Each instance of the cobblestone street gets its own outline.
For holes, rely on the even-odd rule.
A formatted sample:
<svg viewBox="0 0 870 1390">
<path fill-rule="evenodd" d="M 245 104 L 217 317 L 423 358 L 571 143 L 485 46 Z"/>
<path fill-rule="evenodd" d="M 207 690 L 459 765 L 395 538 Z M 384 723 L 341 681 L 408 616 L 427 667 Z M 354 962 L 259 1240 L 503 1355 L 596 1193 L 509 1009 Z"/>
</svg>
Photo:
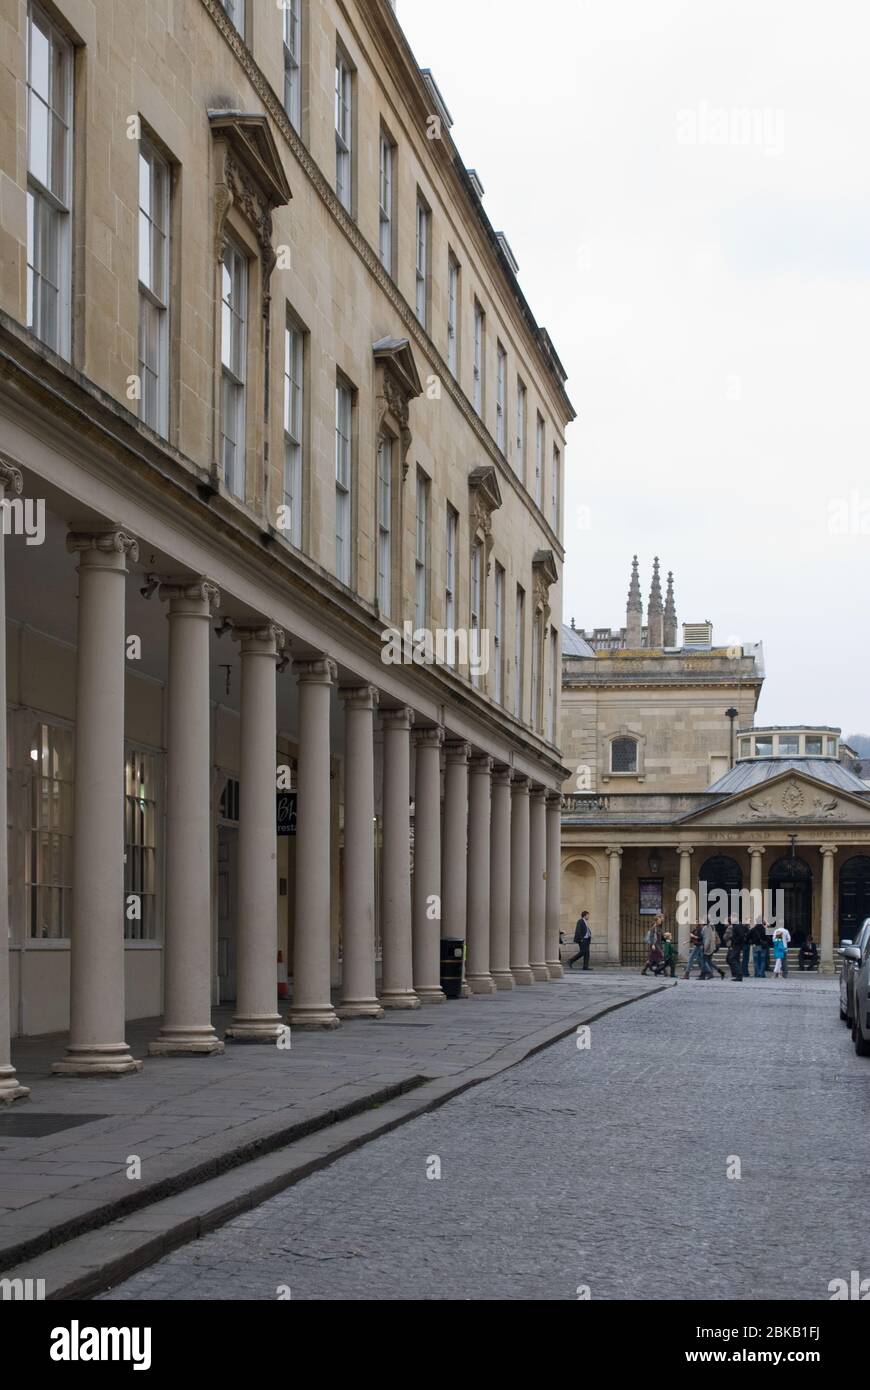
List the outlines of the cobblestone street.
<svg viewBox="0 0 870 1390">
<path fill-rule="evenodd" d="M 574 1299 L 583 1284 L 594 1299 L 828 1299 L 830 1280 L 870 1269 L 866 1200 L 854 1200 L 863 1169 L 870 1064 L 856 1056 L 838 1013 L 835 980 L 790 980 L 681 985 L 594 1022 L 588 1051 L 570 1039 L 359 1150 L 212 1234 L 179 1250 L 106 1295 L 126 1299 L 273 1299 L 282 1297 L 329 1299 Z M 737 1159 L 741 1178 L 726 1176 Z"/>
</svg>

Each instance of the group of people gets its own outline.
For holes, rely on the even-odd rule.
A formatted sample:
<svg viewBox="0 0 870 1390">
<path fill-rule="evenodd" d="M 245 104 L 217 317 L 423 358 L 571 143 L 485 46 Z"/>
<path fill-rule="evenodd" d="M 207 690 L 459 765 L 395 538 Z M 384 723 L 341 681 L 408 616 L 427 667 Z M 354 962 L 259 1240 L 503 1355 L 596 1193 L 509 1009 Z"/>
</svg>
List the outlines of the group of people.
<svg viewBox="0 0 870 1390">
<path fill-rule="evenodd" d="M 765 978 L 771 971 L 771 958 L 773 962 L 773 978 L 785 978 L 788 973 L 788 951 L 792 936 L 786 927 L 759 917 L 751 927 L 732 916 L 722 927 L 703 919 L 690 927 L 689 952 L 682 978 L 688 981 L 694 967 L 698 966 L 701 980 L 726 977 L 726 973 L 714 959 L 721 945 L 726 948 L 726 961 L 732 980 L 741 981 L 748 976 L 752 956 L 754 978 Z M 645 938 L 647 957 L 641 973 L 676 977 L 679 953 L 671 932 L 666 929 L 664 915 L 658 912 Z M 591 969 L 589 962 L 592 937 L 589 910 L 584 910 L 577 922 L 573 939 L 578 952 L 566 963 L 571 970 L 579 963 L 585 972 Z M 800 945 L 798 962 L 800 971 L 818 969 L 818 948 L 809 934 Z"/>
</svg>

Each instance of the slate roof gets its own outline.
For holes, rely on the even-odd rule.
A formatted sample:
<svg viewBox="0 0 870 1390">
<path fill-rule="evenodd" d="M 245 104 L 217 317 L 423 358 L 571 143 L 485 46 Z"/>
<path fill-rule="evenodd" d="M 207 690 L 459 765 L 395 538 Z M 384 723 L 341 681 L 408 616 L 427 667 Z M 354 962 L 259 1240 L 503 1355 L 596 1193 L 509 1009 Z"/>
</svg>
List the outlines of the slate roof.
<svg viewBox="0 0 870 1390">
<path fill-rule="evenodd" d="M 579 633 L 567 625 L 563 625 L 562 634 L 562 648 L 563 656 L 595 657 L 595 652 L 592 648 Z"/>
<path fill-rule="evenodd" d="M 737 763 L 735 767 L 706 789 L 709 794 L 732 795 L 756 786 L 788 772 L 803 774 L 840 790 L 866 797 L 868 793 L 867 784 L 836 760 L 810 757 L 797 757 L 791 758 L 776 757 L 767 759 L 755 759 Z"/>
</svg>

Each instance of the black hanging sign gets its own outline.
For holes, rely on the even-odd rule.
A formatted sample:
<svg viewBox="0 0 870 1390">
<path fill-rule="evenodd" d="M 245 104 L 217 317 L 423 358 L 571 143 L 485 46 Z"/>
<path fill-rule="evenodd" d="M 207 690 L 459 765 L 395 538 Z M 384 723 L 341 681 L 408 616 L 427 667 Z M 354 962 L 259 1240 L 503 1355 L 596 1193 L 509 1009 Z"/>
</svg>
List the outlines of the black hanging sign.
<svg viewBox="0 0 870 1390">
<path fill-rule="evenodd" d="M 278 791 L 276 804 L 277 830 L 278 836 L 295 836 L 297 832 L 297 791 Z"/>
</svg>

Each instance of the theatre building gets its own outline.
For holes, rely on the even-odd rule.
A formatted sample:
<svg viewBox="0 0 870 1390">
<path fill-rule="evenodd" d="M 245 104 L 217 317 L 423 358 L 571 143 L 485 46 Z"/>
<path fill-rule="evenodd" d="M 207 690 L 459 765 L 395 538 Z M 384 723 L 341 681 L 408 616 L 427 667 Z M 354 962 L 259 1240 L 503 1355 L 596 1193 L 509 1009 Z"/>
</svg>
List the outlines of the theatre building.
<svg viewBox="0 0 870 1390">
<path fill-rule="evenodd" d="M 566 784 L 562 829 L 562 929 L 569 936 L 582 909 L 592 913 L 593 961 L 641 964 L 649 921 L 661 910 L 686 955 L 689 925 L 677 920 L 677 892 L 692 889 L 699 917 L 707 904 L 721 905 L 723 889 L 734 908 L 749 901 L 732 895 L 751 889 L 769 917 L 778 911 L 797 947 L 810 933 L 820 948 L 822 968 L 832 969 L 835 945 L 852 936 L 870 912 L 870 784 L 860 777 L 860 763 L 835 728 L 758 726 L 754 717 L 765 674 L 761 644 L 716 645 L 710 623 L 684 624 L 679 642 L 672 581 L 663 606 L 656 561 L 646 624 L 641 623 L 639 577 L 634 562 L 626 629 L 563 633 L 563 749 L 573 777 Z"/>
<path fill-rule="evenodd" d="M 574 416 L 556 350 L 524 299 L 510 243 L 487 219 L 480 176 L 466 169 L 451 136 L 449 112 L 431 73 L 418 67 L 389 1 L 115 0 L 7 5 L 0 54 L 0 482 L 2 486 L 7 786 L 7 862 L 1 862 L 0 967 L 0 1099 L 19 1096 L 9 1037 L 58 1033 L 57 1075 L 129 1074 L 142 1065 L 125 1043 L 125 1020 L 155 1018 L 150 1067 L 167 1053 L 220 1054 L 211 1008 L 230 1005 L 228 1039 L 275 1042 L 282 989 L 292 1026 L 334 1028 L 342 1020 L 441 1002 L 440 938 L 466 943 L 465 994 L 546 982 L 558 974 L 562 517 L 566 427 Z M 456 632 L 465 642 L 401 647 L 385 638 L 406 623 L 416 632 Z"/>
</svg>

